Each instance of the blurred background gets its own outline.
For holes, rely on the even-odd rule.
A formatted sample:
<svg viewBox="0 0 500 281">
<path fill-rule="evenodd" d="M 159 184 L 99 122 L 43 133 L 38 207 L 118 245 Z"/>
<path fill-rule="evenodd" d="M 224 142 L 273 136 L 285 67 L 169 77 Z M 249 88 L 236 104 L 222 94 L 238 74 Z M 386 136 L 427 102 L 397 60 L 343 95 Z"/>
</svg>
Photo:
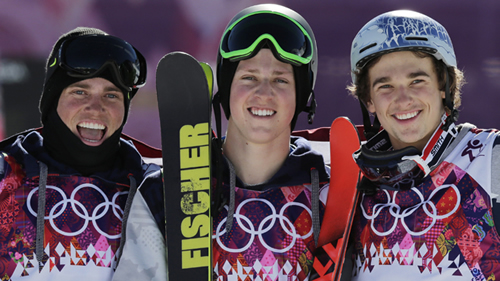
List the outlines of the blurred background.
<svg viewBox="0 0 500 281">
<path fill-rule="evenodd" d="M 378 14 L 395 9 L 411 9 L 428 15 L 444 25 L 452 38 L 459 66 L 465 73 L 467 82 L 465 86 L 459 121 L 472 123 L 482 128 L 500 128 L 499 108 L 500 80 L 500 1 L 494 0 L 467 1 L 463 0 L 422 0 L 416 1 L 394 0 L 301 0 L 262 1 L 250 0 L 18 0 L 0 0 L 0 139 L 23 130 L 40 126 L 38 104 L 43 82 L 45 61 L 55 41 L 64 33 L 78 26 L 96 27 L 128 41 L 141 51 L 148 61 L 148 78 L 146 86 L 140 90 L 132 102 L 132 108 L 124 132 L 155 147 L 161 147 L 158 112 L 155 91 L 155 68 L 160 58 L 168 52 L 184 51 L 210 64 L 214 69 L 219 39 L 228 21 L 240 10 L 251 5 L 270 2 L 277 3 L 290 7 L 304 16 L 315 32 L 319 51 L 319 71 L 315 91 L 318 104 L 317 112 L 313 125 L 307 124 L 307 114 L 300 115 L 295 130 L 329 126 L 336 116 L 348 116 L 355 124 L 361 124 L 361 113 L 358 102 L 347 94 L 346 86 L 351 82 L 349 57 L 352 39 L 363 25 Z"/>
</svg>

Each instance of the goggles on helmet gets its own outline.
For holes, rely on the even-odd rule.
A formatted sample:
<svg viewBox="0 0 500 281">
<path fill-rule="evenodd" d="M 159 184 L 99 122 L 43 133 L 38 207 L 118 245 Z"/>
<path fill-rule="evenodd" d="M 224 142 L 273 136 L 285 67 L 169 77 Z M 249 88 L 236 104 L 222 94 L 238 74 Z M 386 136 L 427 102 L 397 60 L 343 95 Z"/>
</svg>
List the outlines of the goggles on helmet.
<svg viewBox="0 0 500 281">
<path fill-rule="evenodd" d="M 390 151 L 373 151 L 363 145 L 360 150 L 356 152 L 355 159 L 363 174 L 366 178 L 373 182 L 387 186 L 393 186 L 406 178 L 410 178 L 412 174 L 417 175 L 421 170 L 419 166 L 413 161 L 403 161 L 405 156 L 414 155 L 420 155 L 418 149 L 414 147 L 408 147 L 402 150 Z"/>
<path fill-rule="evenodd" d="M 121 88 L 131 91 L 141 87 L 145 84 L 146 76 L 146 62 L 141 53 L 130 44 L 123 40 L 113 36 L 91 35 L 86 35 L 77 37 L 70 38 L 63 42 L 59 50 L 57 61 L 52 66 L 58 63 L 60 67 L 66 71 L 69 76 L 80 78 L 91 78 L 110 67 L 116 79 L 115 84 Z"/>
<path fill-rule="evenodd" d="M 265 12 L 256 12 L 240 19 L 227 28 L 221 41 L 220 48 L 220 53 L 222 57 L 231 61 L 238 61 L 252 57 L 262 41 L 266 39 L 271 42 L 279 55 L 281 61 L 298 66 L 303 64 L 307 64 L 312 60 L 313 54 L 313 46 L 311 37 L 303 27 L 291 18 L 281 14 Z"/>
<path fill-rule="evenodd" d="M 353 157 L 365 177 L 377 185 L 382 185 L 386 187 L 398 187 L 400 188 L 409 184 L 417 184 L 420 180 L 431 172 L 431 168 L 436 166 L 442 159 L 442 155 L 457 135 L 457 127 L 452 122 L 447 130 L 443 130 L 442 126 L 438 126 L 421 153 L 416 147 L 411 146 L 398 150 L 391 150 L 392 148 L 387 131 L 382 130 L 353 154 Z M 441 119 L 441 124 L 445 123 L 448 115 L 444 113 Z"/>
</svg>

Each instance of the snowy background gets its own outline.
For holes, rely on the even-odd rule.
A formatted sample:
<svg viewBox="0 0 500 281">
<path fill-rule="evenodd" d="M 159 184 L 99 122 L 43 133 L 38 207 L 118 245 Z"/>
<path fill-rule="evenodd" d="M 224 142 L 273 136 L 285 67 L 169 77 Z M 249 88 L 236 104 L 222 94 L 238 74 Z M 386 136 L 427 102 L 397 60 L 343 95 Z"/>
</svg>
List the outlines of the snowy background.
<svg viewBox="0 0 500 281">
<path fill-rule="evenodd" d="M 155 70 L 157 62 L 166 53 L 179 50 L 187 52 L 214 67 L 219 39 L 227 23 L 239 10 L 254 4 L 269 2 L 280 3 L 301 13 L 311 25 L 315 33 L 319 50 L 319 73 L 316 84 L 317 112 L 314 124 L 308 126 L 305 113 L 299 117 L 296 129 L 303 129 L 328 126 L 336 116 L 348 116 L 357 124 L 361 124 L 361 114 L 358 102 L 348 95 L 345 87 L 350 83 L 349 60 L 351 42 L 358 30 L 369 20 L 381 13 L 396 9 L 411 9 L 429 15 L 444 25 L 452 38 L 459 66 L 465 73 L 467 82 L 465 86 L 459 121 L 473 123 L 482 128 L 500 128 L 499 108 L 500 94 L 500 2 L 496 0 L 467 1 L 463 0 L 425 0 L 415 1 L 393 0 L 288 0 L 277 1 L 235 0 L 6 0 L 0 0 L 0 83 L 3 95 L 1 102 L 4 114 L 0 122 L 0 138 L 39 125 L 38 101 L 42 87 L 45 61 L 53 45 L 60 35 L 78 26 L 96 27 L 130 42 L 143 53 L 149 63 L 147 85 L 139 91 L 132 103 L 132 109 L 124 132 L 156 147 L 160 147 L 160 138 L 158 114 L 155 92 Z"/>
</svg>

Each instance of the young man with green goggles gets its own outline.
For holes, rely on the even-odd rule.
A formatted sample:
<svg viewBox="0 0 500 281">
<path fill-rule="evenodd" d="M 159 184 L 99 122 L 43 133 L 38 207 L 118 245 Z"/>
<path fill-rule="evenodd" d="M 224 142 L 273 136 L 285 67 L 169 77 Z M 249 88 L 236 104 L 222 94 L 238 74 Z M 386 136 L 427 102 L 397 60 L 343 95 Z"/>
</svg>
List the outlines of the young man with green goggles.
<svg viewBox="0 0 500 281">
<path fill-rule="evenodd" d="M 0 225 L 0 247 L 3 253 L 0 257 L 2 277 L 11 280 L 111 280 L 119 256 L 122 231 L 136 187 L 149 171 L 159 170 L 158 166 L 145 163 L 133 143 L 122 138 L 122 129 L 126 122 L 131 99 L 146 80 L 146 62 L 140 52 L 124 40 L 109 35 L 99 29 L 79 27 L 61 36 L 55 44 L 47 61 L 46 75 L 40 105 L 42 128 L 28 130 L 0 142 L 0 209 L 3 219 Z"/>
<path fill-rule="evenodd" d="M 290 136 L 298 116 L 303 111 L 308 112 L 310 121 L 313 117 L 316 103 L 313 90 L 317 72 L 317 50 L 314 35 L 308 23 L 298 13 L 280 5 L 266 4 L 249 7 L 243 10 L 230 21 L 222 37 L 217 60 L 217 80 L 219 90 L 214 99 L 214 111 L 218 122 L 216 151 L 212 154 L 216 160 L 213 176 L 215 184 L 214 188 L 213 249 L 214 270 L 217 280 L 231 280 L 236 277 L 254 280 L 272 278 L 287 280 L 308 280 L 311 271 L 312 262 L 324 209 L 324 201 L 328 192 L 329 172 L 320 154 L 313 151 L 306 139 Z M 228 121 L 225 137 L 220 137 L 221 106 Z"/>
<path fill-rule="evenodd" d="M 454 49 L 448 33 L 442 25 L 430 17 L 413 11 L 399 10 L 381 14 L 367 23 L 354 38 L 351 51 L 351 66 L 353 81 L 350 92 L 360 100 L 365 119 L 364 126 L 368 141 L 353 155 L 364 176 L 359 187 L 363 191 L 353 228 L 353 280 L 494 280 L 500 278 L 500 244 L 497 197 L 500 192 L 500 185 L 498 169 L 500 136 L 497 130 L 481 130 L 468 123 L 456 125 L 461 87 L 464 82 L 463 73 L 458 69 Z M 375 115 L 373 128 L 368 113 Z"/>
<path fill-rule="evenodd" d="M 324 200 L 328 191 L 329 173 L 321 155 L 313 151 L 305 139 L 291 136 L 298 114 L 303 111 L 307 111 L 312 122 L 316 104 L 313 92 L 317 71 L 317 50 L 314 35 L 309 25 L 298 13 L 280 5 L 267 4 L 252 6 L 243 10 L 232 19 L 222 37 L 217 59 L 216 72 L 219 92 L 215 95 L 213 105 L 217 128 L 217 136 L 221 136 L 221 106 L 228 120 L 226 137 L 214 139 L 212 156 L 213 202 L 212 210 L 214 235 L 212 244 L 214 280 L 277 279 L 307 280 L 310 273 L 324 207 Z M 165 242 L 165 214 L 151 210 L 145 211 L 140 219 L 135 220 L 136 226 L 127 228 L 127 242 L 116 278 L 139 278 L 151 280 L 165 280 L 166 275 L 161 265 L 167 263 L 163 248 L 142 246 L 146 244 L 158 245 Z M 140 189 L 155 189 L 155 181 L 146 180 Z M 151 204 L 146 197 L 148 206 L 160 206 L 164 203 L 161 197 L 156 197 L 157 204 Z M 159 229 L 151 233 L 149 229 L 150 225 L 157 225 Z M 145 202 L 133 202 L 145 209 Z M 130 259 L 126 267 L 123 262 Z M 158 172 L 155 177 L 162 177 Z"/>
</svg>

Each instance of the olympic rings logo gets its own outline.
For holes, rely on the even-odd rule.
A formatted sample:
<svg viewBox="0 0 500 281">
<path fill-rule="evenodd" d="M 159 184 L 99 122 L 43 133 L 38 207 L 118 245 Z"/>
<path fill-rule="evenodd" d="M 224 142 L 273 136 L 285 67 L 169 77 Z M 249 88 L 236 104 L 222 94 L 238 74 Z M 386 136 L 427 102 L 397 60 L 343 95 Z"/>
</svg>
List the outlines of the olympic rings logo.
<svg viewBox="0 0 500 281">
<path fill-rule="evenodd" d="M 307 234 L 303 235 L 298 234 L 296 229 L 290 219 L 284 215 L 287 208 L 291 206 L 296 206 L 301 207 L 308 212 L 312 218 L 312 212 L 305 204 L 294 202 L 290 202 L 282 206 L 282 207 L 278 215 L 274 205 L 266 200 L 255 198 L 251 198 L 241 202 L 235 212 L 234 216 L 240 228 L 251 236 L 248 242 L 243 248 L 235 249 L 229 248 L 224 245 L 220 239 L 220 237 L 226 233 L 225 224 L 227 217 L 222 220 L 217 227 L 216 230 L 215 238 L 219 246 L 227 252 L 233 253 L 237 253 L 245 251 L 250 248 L 250 247 L 257 236 L 259 240 L 264 247 L 269 250 L 276 253 L 284 253 L 291 249 L 299 238 L 305 239 L 311 236 L 313 231 L 312 226 Z M 257 225 L 257 230 L 249 218 L 241 214 L 241 209 L 250 202 L 261 202 L 267 205 L 272 213 L 267 216 Z M 289 245 L 281 249 L 274 248 L 268 245 L 263 237 L 263 235 L 271 230 L 275 225 L 277 220 L 281 227 L 292 239 Z"/>
<path fill-rule="evenodd" d="M 430 194 L 429 198 L 425 199 L 422 193 L 414 187 L 410 189 L 417 194 L 420 199 L 419 203 L 409 208 L 403 210 L 396 202 L 398 191 L 394 192 L 391 199 L 388 190 L 382 190 L 386 193 L 387 203 L 378 203 L 373 206 L 372 215 L 368 215 L 365 210 L 363 205 L 364 199 L 364 194 L 362 200 L 361 205 L 362 214 L 367 220 L 371 220 L 371 228 L 374 233 L 379 236 L 385 236 L 391 234 L 396 228 L 399 221 L 401 221 L 401 224 L 408 233 L 413 236 L 419 236 L 428 232 L 435 224 L 438 219 L 443 219 L 449 217 L 457 210 L 460 205 L 461 197 L 460 193 L 457 187 L 453 185 L 443 185 L 437 188 Z M 456 193 L 456 202 L 454 208 L 450 211 L 442 215 L 437 214 L 438 211 L 436 205 L 431 200 L 436 193 L 444 189 L 447 189 L 450 188 Z M 414 213 L 421 208 L 428 217 L 432 218 L 432 220 L 428 227 L 422 230 L 417 232 L 410 229 L 405 222 L 405 218 L 408 217 Z M 378 231 L 374 224 L 375 220 L 386 207 L 389 214 L 395 218 L 394 222 L 388 231 L 382 232 Z M 383 215 L 387 215 L 386 211 Z"/>
<path fill-rule="evenodd" d="M 108 212 L 110 208 L 115 216 L 122 222 L 123 211 L 116 201 L 118 197 L 130 193 L 127 191 L 118 192 L 113 195 L 111 203 L 105 193 L 95 185 L 87 183 L 78 186 L 74 189 L 69 198 L 66 195 L 61 189 L 55 186 L 46 185 L 46 188 L 55 190 L 63 198 L 57 202 L 50 210 L 48 216 L 44 216 L 44 220 L 49 220 L 50 224 L 54 230 L 63 235 L 68 236 L 75 236 L 84 232 L 90 222 L 99 233 L 109 239 L 117 239 L 121 237 L 121 233 L 113 235 L 107 233 L 100 229 L 97 223 L 97 221 L 105 216 Z M 58 217 L 62 215 L 68 206 L 69 203 L 74 214 L 85 221 L 81 228 L 77 231 L 71 232 L 64 231 L 58 228 L 54 222 Z M 82 203 L 75 199 L 75 195 L 82 189 L 88 187 L 96 190 L 101 194 L 103 201 L 94 208 L 91 215 L 89 215 L 89 211 Z M 33 196 L 39 189 L 39 187 L 35 187 L 28 195 L 27 200 L 27 207 L 29 212 L 36 217 L 38 213 L 31 207 L 31 201 Z"/>
</svg>

